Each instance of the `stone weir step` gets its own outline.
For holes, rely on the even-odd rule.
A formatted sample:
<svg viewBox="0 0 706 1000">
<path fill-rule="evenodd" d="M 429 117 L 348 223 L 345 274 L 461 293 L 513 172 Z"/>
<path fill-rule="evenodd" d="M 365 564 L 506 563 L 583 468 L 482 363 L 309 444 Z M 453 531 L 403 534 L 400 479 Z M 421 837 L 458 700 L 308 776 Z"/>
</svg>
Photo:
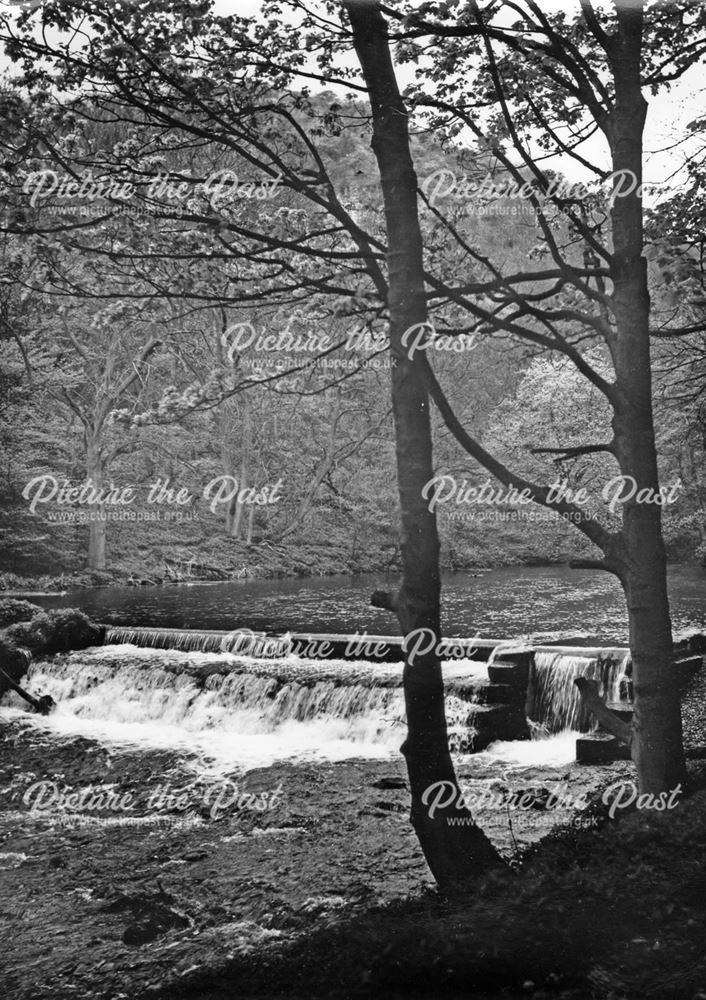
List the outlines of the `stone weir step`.
<svg viewBox="0 0 706 1000">
<path fill-rule="evenodd" d="M 382 688 L 403 689 L 403 662 L 399 659 L 394 663 L 374 662 L 367 660 L 342 660 L 299 657 L 288 655 L 259 657 L 218 649 L 209 650 L 210 656 L 194 655 L 192 650 L 161 646 L 145 645 L 141 649 L 154 651 L 145 657 L 135 657 L 136 662 L 155 667 L 169 674 L 178 675 L 184 674 L 197 678 L 202 686 L 212 678 L 233 675 L 247 675 L 268 678 L 281 685 L 292 684 L 309 687 L 319 684 L 330 684 L 336 687 L 361 686 L 367 688 Z M 515 691 L 503 685 L 492 684 L 488 679 L 485 665 L 469 661 L 446 661 L 441 665 L 446 696 L 468 703 L 473 711 L 491 718 L 498 718 L 504 712 L 516 712 L 518 705 Z M 113 661 L 118 664 L 131 658 L 116 649 Z M 116 639 L 125 637 L 110 635 L 108 645 L 116 644 Z M 179 656 L 163 656 L 167 652 L 178 652 Z M 110 662 L 103 655 L 101 663 Z"/>
<path fill-rule="evenodd" d="M 404 660 L 403 639 L 398 636 L 370 635 L 364 634 L 349 635 L 310 633 L 291 633 L 292 652 L 299 656 L 323 659 L 360 659 L 384 662 L 400 662 Z M 498 647 L 503 645 L 503 640 L 454 637 L 444 637 L 438 645 L 438 654 L 444 660 L 465 659 L 479 661 L 487 661 Z M 420 657 L 432 647 L 434 643 L 421 636 L 413 645 Z"/>
<path fill-rule="evenodd" d="M 632 702 L 626 701 L 619 701 L 617 702 L 606 702 L 606 707 L 619 717 L 623 722 L 632 722 L 634 711 Z"/>
<path fill-rule="evenodd" d="M 230 631 L 118 626 L 106 625 L 106 644 L 128 643 L 144 647 L 209 652 L 232 652 L 252 656 L 279 657 L 293 654 L 303 658 L 320 659 L 366 660 L 390 663 L 398 663 L 404 660 L 402 637 L 370 634 L 287 633 L 283 635 L 271 635 L 242 628 Z M 532 653 L 545 651 L 560 654 L 598 657 L 605 651 L 599 648 L 551 644 L 531 645 L 490 638 L 444 637 L 438 645 L 440 658 L 450 661 L 464 659 L 486 662 L 492 659 L 499 666 L 517 666 L 516 674 L 523 675 Z M 420 657 L 430 643 L 422 636 L 415 646 Z M 499 683 L 507 683 L 510 675 L 500 670 L 494 680 Z M 627 649 L 614 649 L 615 653 L 627 653 Z"/>
<path fill-rule="evenodd" d="M 325 660 L 331 659 L 367 660 L 385 663 L 398 663 L 404 660 L 401 636 L 362 634 L 291 633 L 275 636 L 247 629 L 223 630 L 199 630 L 141 627 L 129 627 L 106 625 L 106 644 L 128 643 L 144 647 L 209 652 L 230 652 L 253 656 L 275 657 L 293 654 L 305 658 Z M 503 644 L 503 640 L 449 637 L 443 639 L 439 645 L 439 653 L 443 659 L 472 659 L 478 661 L 487 661 L 496 649 Z M 427 640 L 420 639 L 417 647 L 420 657 L 426 648 Z"/>
</svg>

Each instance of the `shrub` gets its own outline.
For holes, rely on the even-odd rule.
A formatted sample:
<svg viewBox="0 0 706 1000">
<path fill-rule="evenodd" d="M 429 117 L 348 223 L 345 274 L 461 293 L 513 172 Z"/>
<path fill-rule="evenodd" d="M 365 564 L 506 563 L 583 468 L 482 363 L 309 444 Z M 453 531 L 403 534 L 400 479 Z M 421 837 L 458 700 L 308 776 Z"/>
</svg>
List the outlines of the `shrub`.
<svg viewBox="0 0 706 1000">
<path fill-rule="evenodd" d="M 58 609 L 37 614 L 30 622 L 19 622 L 6 630 L 6 638 L 17 645 L 26 647 L 36 654 L 49 654 L 87 648 L 104 643 L 105 627 L 95 625 L 84 613 L 74 609 Z"/>
<path fill-rule="evenodd" d="M 0 601 L 0 629 L 19 622 L 25 622 L 31 620 L 34 616 L 42 611 L 40 607 L 25 600 L 7 598 Z"/>
</svg>

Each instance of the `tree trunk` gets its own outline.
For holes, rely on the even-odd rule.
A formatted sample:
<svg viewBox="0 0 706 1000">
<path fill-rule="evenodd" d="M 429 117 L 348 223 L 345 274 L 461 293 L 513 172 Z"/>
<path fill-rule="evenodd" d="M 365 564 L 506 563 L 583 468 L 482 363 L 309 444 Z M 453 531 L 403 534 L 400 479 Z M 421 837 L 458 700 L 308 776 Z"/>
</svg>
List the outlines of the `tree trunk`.
<svg viewBox="0 0 706 1000">
<path fill-rule="evenodd" d="M 614 58 L 615 106 L 608 126 L 614 172 L 631 171 L 639 187 L 633 194 L 616 198 L 612 210 L 614 255 L 612 264 L 613 298 L 617 335 L 611 346 L 619 395 L 613 421 L 617 457 L 622 475 L 634 478 L 636 495 L 622 506 L 624 565 L 621 577 L 627 600 L 634 685 L 634 727 L 633 750 L 641 791 L 657 794 L 674 789 L 685 778 L 679 692 L 672 664 L 672 637 L 666 577 L 666 557 L 661 527 L 661 508 L 654 503 L 638 502 L 639 490 L 644 498 L 658 496 L 659 485 L 653 417 L 649 331 L 650 304 L 646 261 L 643 255 L 643 208 L 638 192 L 642 181 L 642 139 L 647 106 L 641 92 L 640 72 L 643 20 L 641 4 L 618 4 L 619 30 Z"/>
<path fill-rule="evenodd" d="M 225 516 L 225 529 L 227 535 L 232 536 L 233 522 L 235 504 L 235 500 L 231 501 L 226 509 Z"/>
<path fill-rule="evenodd" d="M 299 529 L 312 506 L 320 488 L 330 470 L 334 467 L 336 456 L 336 437 L 340 412 L 340 405 L 331 416 L 331 420 L 329 436 L 324 449 L 324 454 L 309 477 L 309 485 L 292 518 L 278 534 L 278 540 L 282 540 Z"/>
<path fill-rule="evenodd" d="M 252 423 L 250 406 L 248 401 L 245 397 L 242 403 L 243 423 L 243 431 L 241 437 L 241 459 L 239 485 L 239 491 L 248 486 L 250 461 L 252 448 Z M 234 498 L 234 506 L 231 536 L 238 539 L 241 534 L 241 528 L 244 505 Z"/>
<path fill-rule="evenodd" d="M 439 544 L 435 516 L 429 512 L 421 491 L 432 475 L 432 441 L 428 398 L 419 364 L 408 358 L 402 339 L 405 331 L 427 319 L 422 257 L 422 243 L 417 210 L 417 183 L 410 153 L 407 114 L 397 86 L 388 43 L 386 25 L 377 2 L 349 0 L 344 4 L 352 25 L 355 49 L 365 78 L 373 116 L 373 148 L 378 164 L 383 194 L 388 242 L 388 296 L 390 349 L 398 364 L 392 370 L 392 399 L 396 438 L 396 457 L 401 516 L 402 585 L 393 605 L 404 636 L 417 629 L 428 629 L 434 637 L 434 649 L 405 663 L 403 677 L 408 735 L 402 747 L 408 770 L 412 799 L 411 820 L 432 873 L 442 888 L 452 888 L 500 861 L 497 854 L 465 809 L 459 809 L 458 785 L 449 751 L 441 664 L 435 648 L 440 638 Z M 448 804 L 431 815 L 424 793 L 434 785 L 449 789 Z M 459 817 L 459 826 L 448 822 Z"/>
<path fill-rule="evenodd" d="M 4 685 L 6 689 L 10 689 L 14 691 L 30 704 L 38 714 L 46 715 L 50 713 L 56 706 L 52 697 L 48 695 L 44 695 L 37 698 L 30 694 L 10 677 L 5 671 L 0 668 L 0 684 Z"/>
<path fill-rule="evenodd" d="M 227 504 L 225 512 L 225 530 L 228 536 L 236 539 L 240 537 L 243 511 L 243 504 L 238 501 L 237 495 L 240 491 L 248 486 L 248 451 L 245 444 L 245 439 L 243 436 L 239 474 L 237 478 L 238 491 Z M 226 442 L 226 437 L 233 432 L 223 429 L 223 436 L 222 457 L 224 473 L 228 476 L 235 476 L 235 459 L 230 447 Z"/>
<path fill-rule="evenodd" d="M 673 666 L 673 646 L 666 577 L 666 560 L 661 530 L 659 509 L 629 502 L 625 507 L 623 533 L 628 568 L 623 583 L 627 600 L 634 694 L 634 720 L 633 757 L 637 768 L 640 791 L 657 794 L 672 790 L 686 779 L 683 753 L 680 696 L 677 676 Z M 629 455 L 620 455 L 622 473 L 633 476 L 640 486 L 656 482 L 656 475 L 648 474 L 638 448 L 633 446 Z"/>
<path fill-rule="evenodd" d="M 243 509 L 243 504 L 237 501 L 237 493 L 229 502 L 226 512 L 226 530 L 229 536 L 235 539 L 239 538 L 241 534 L 241 529 Z M 247 487 L 247 470 L 244 458 L 241 462 L 240 475 L 238 478 L 238 492 Z M 232 475 L 232 472 L 228 472 L 227 475 Z"/>
<path fill-rule="evenodd" d="M 90 514 L 98 519 L 89 521 L 89 532 L 87 566 L 89 570 L 106 570 L 106 522 L 101 518 L 104 512 L 102 506 L 92 505 L 90 509 Z M 87 456 L 86 461 L 87 476 L 93 483 L 97 491 L 103 487 L 104 467 L 102 448 L 97 434 L 88 433 L 86 439 Z"/>
</svg>

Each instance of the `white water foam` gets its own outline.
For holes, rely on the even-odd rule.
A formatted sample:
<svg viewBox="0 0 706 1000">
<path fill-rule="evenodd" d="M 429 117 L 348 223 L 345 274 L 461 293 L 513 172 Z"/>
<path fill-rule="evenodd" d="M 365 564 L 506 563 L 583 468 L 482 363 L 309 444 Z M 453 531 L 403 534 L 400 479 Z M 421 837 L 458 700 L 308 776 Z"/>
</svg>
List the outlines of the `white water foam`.
<svg viewBox="0 0 706 1000">
<path fill-rule="evenodd" d="M 474 755 L 480 764 L 491 762 L 499 762 L 522 767 L 561 767 L 574 763 L 576 758 L 576 738 L 582 734 L 577 731 L 566 730 L 558 734 L 539 740 L 498 741 L 491 744 L 483 752 Z"/>
<path fill-rule="evenodd" d="M 235 662 L 235 658 L 220 654 L 146 650 L 129 647 L 105 647 L 30 666 L 25 684 L 34 693 L 51 694 L 58 707 L 49 717 L 31 715 L 7 706 L 0 710 L 5 717 L 19 716 L 56 737 L 83 736 L 130 748 L 167 748 L 189 753 L 211 768 L 250 768 L 287 760 L 341 760 L 351 758 L 383 758 L 395 755 L 404 736 L 404 706 L 401 688 L 389 685 L 379 686 L 356 683 L 338 684 L 330 679 L 309 678 L 308 684 L 245 672 L 214 673 L 204 678 L 182 670 L 185 665 L 214 667 Z M 379 664 L 359 664 L 363 676 Z"/>
<path fill-rule="evenodd" d="M 190 652 L 118 645 L 101 647 L 32 664 L 24 684 L 35 694 L 51 694 L 58 709 L 47 718 L 23 712 L 19 699 L 0 708 L 0 716 L 17 717 L 60 739 L 79 735 L 131 749 L 161 748 L 186 753 L 207 770 L 249 769 L 282 761 L 335 761 L 353 758 L 388 758 L 396 755 L 405 735 L 402 665 L 375 662 L 311 661 L 292 656 L 264 661 L 228 653 Z M 535 702 L 552 717 L 555 736 L 544 730 L 542 739 L 493 743 L 479 758 L 531 766 L 563 766 L 575 758 L 577 697 L 573 679 L 597 664 L 585 658 L 549 653 L 539 655 L 540 690 L 535 687 Z M 476 686 L 487 682 L 487 663 L 455 659 L 443 665 L 445 683 L 451 686 L 446 698 L 449 727 L 472 726 Z M 615 690 L 623 672 L 622 665 L 612 670 L 610 679 Z"/>
</svg>

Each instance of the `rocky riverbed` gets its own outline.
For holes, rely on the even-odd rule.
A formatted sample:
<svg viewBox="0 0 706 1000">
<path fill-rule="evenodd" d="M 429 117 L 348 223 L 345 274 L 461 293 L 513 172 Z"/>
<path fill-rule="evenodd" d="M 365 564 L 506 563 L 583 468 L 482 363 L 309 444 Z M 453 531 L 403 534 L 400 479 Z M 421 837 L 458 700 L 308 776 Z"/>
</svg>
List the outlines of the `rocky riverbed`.
<svg viewBox="0 0 706 1000">
<path fill-rule="evenodd" d="M 300 937 L 363 913 L 433 892 L 432 882 L 408 820 L 408 793 L 402 759 L 279 764 L 242 773 L 207 773 L 202 762 L 172 750 L 140 750 L 75 736 L 59 737 L 28 717 L 6 712 L 0 724 L 4 752 L 0 769 L 0 924 L 3 930 L 3 996 L 10 1000 L 174 996 L 192 980 L 228 961 L 287 945 Z M 632 771 L 628 763 L 599 769 L 571 766 L 523 768 L 483 755 L 463 759 L 460 781 L 478 803 L 477 818 L 506 859 L 517 859 L 529 845 L 581 814 L 569 809 L 546 809 L 551 790 L 562 786 L 575 800 Z"/>
<path fill-rule="evenodd" d="M 438 920 L 456 920 L 438 911 L 438 897 L 408 819 L 409 796 L 403 759 L 387 743 L 360 759 L 327 759 L 323 748 L 294 760 L 277 726 L 265 738 L 277 744 L 267 766 L 253 766 L 230 756 L 209 757 L 188 727 L 177 745 L 147 738 L 155 721 L 134 719 L 128 728 L 82 729 L 81 697 L 93 698 L 93 711 L 111 708 L 111 697 L 96 700 L 97 672 L 87 672 L 83 686 L 68 685 L 76 715 L 37 718 L 4 701 L 0 714 L 0 908 L 2 997 L 11 1000 L 206 998 L 212 982 L 219 1000 L 243 977 L 238 996 L 301 996 L 301 989 L 288 992 L 288 975 L 308 981 L 296 963 L 316 960 L 310 974 L 318 995 L 363 996 L 378 952 L 386 953 L 388 923 L 413 934 L 418 911 L 433 930 Z M 558 737 L 551 754 L 545 741 L 495 745 L 491 752 L 457 757 L 458 777 L 474 816 L 511 868 L 548 839 L 592 836 L 600 820 L 597 812 L 583 805 L 600 799 L 607 786 L 631 780 L 635 771 L 628 761 L 593 768 L 572 763 L 572 736 Z M 702 784 L 706 737 L 706 676 L 703 670 L 688 684 L 683 697 L 684 740 Z M 610 870 L 614 842 L 601 833 L 598 859 Z M 517 913 L 502 931 L 530 934 Z M 110 649 L 80 654 L 110 667 Z M 66 656 L 49 661 L 55 681 L 61 681 Z M 149 690 L 157 719 L 162 685 Z M 128 699 L 116 715 L 129 721 L 132 703 Z M 343 940 L 345 955 L 324 943 Z M 140 650 L 134 659 L 167 655 Z M 688 804 L 686 825 L 699 806 Z M 482 941 L 477 956 L 491 955 Z M 347 939 L 359 935 L 358 952 Z M 433 931 L 444 939 L 446 924 Z M 190 693 L 184 677 L 179 691 Z"/>
</svg>

